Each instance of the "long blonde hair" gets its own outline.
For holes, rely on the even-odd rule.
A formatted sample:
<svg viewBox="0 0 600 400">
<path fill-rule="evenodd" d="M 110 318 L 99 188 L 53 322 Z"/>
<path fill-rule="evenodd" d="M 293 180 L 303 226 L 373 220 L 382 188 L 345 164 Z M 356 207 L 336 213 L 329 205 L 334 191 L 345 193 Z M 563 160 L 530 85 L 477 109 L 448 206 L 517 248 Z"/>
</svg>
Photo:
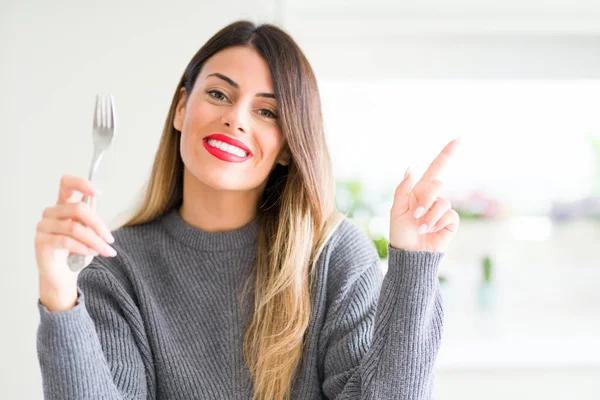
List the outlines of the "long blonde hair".
<svg viewBox="0 0 600 400">
<path fill-rule="evenodd" d="M 247 21 L 238 21 L 227 26 L 214 35 L 193 57 L 186 68 L 175 91 L 143 199 L 123 226 L 131 226 L 152 221 L 181 204 L 183 196 L 183 163 L 179 150 L 180 133 L 172 126 L 182 86 L 190 94 L 203 64 L 214 54 L 230 46 L 252 46 L 267 62 L 270 68 L 280 116 L 280 126 L 291 155 L 291 163 L 285 167 L 278 163 L 271 173 L 261 199 L 257 205 L 260 227 L 257 250 L 254 313 L 244 336 L 244 354 L 254 385 L 254 399 L 289 399 L 296 372 L 301 365 L 305 335 L 311 317 L 311 291 L 318 260 L 325 244 L 344 216 L 335 208 L 335 184 L 323 130 L 320 100 L 316 80 L 308 61 L 292 38 L 278 27 L 268 24 L 256 25 Z"/>
</svg>

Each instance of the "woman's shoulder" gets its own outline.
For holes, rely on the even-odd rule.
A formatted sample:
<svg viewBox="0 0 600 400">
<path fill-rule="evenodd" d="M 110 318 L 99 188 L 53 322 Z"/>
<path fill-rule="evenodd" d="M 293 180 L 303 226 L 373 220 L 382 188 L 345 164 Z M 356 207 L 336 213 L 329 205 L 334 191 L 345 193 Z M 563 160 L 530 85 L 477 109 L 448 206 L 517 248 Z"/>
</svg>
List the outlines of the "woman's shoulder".
<svg viewBox="0 0 600 400">
<path fill-rule="evenodd" d="M 112 245 L 118 253 L 120 252 L 127 256 L 135 253 L 147 253 L 156 247 L 157 241 L 161 240 L 163 236 L 167 235 L 160 221 L 164 217 L 159 217 L 154 220 L 133 225 L 123 225 L 112 231 L 115 241 Z"/>
<path fill-rule="evenodd" d="M 346 216 L 345 215 L 332 235 L 329 245 L 332 257 L 337 261 L 342 260 L 349 262 L 361 264 L 377 259 L 377 252 L 375 246 L 366 233 L 357 223 Z"/>
<path fill-rule="evenodd" d="M 152 255 L 152 249 L 156 247 L 157 232 L 160 229 L 154 221 L 143 224 L 119 227 L 111 232 L 116 241 L 110 245 L 117 251 L 116 257 L 95 257 L 90 265 L 81 271 L 81 275 L 89 275 L 87 279 L 93 279 L 93 276 L 107 276 L 123 285 L 129 291 L 131 288 L 131 283 L 135 276 L 139 275 L 144 266 L 139 264 Z"/>
<path fill-rule="evenodd" d="M 325 266 L 327 273 L 329 284 L 343 285 L 353 282 L 366 271 L 372 268 L 379 268 L 379 259 L 377 251 L 373 243 L 369 238 L 364 230 L 348 217 L 344 217 L 331 237 L 324 251 Z"/>
</svg>

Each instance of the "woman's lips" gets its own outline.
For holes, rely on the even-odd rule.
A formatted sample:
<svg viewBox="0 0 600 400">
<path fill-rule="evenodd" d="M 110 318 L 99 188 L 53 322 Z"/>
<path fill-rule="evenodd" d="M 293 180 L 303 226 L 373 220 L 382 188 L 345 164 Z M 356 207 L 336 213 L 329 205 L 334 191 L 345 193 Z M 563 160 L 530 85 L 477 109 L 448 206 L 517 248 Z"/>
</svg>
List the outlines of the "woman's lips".
<svg viewBox="0 0 600 400">
<path fill-rule="evenodd" d="M 242 142 L 241 141 L 221 133 L 215 133 L 208 135 L 203 139 L 207 140 L 210 139 L 214 139 L 239 148 L 248 153 L 251 155 L 252 153 L 248 147 Z"/>
<path fill-rule="evenodd" d="M 207 139 L 202 140 L 204 146 L 210 154 L 219 159 L 223 161 L 238 163 L 243 162 L 252 157 L 249 153 L 247 157 L 240 157 L 236 155 L 226 152 L 218 148 L 210 146 Z"/>
</svg>

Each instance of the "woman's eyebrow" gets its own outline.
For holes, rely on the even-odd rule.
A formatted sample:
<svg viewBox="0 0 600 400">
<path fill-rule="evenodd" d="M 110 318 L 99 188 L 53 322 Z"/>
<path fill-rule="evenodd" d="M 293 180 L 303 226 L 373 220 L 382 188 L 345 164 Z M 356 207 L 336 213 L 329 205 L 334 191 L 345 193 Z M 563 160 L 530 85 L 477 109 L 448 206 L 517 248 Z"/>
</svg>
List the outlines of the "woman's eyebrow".
<svg viewBox="0 0 600 400">
<path fill-rule="evenodd" d="M 213 76 L 217 77 L 223 80 L 229 84 L 231 86 L 237 89 L 239 89 L 239 84 L 238 84 L 234 81 L 228 77 L 222 74 L 218 73 L 212 73 L 207 76 L 207 78 Z M 276 99 L 274 94 L 270 93 L 259 93 L 255 96 L 260 97 L 262 97 Z"/>
</svg>

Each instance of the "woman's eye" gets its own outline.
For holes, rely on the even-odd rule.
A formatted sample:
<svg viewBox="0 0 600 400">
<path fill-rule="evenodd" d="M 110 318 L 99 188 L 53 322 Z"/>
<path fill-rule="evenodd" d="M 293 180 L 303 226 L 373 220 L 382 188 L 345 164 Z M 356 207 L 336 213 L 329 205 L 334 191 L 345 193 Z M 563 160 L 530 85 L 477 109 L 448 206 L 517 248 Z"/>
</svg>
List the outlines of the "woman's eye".
<svg viewBox="0 0 600 400">
<path fill-rule="evenodd" d="M 226 101 L 228 100 L 226 95 L 221 92 L 221 91 L 212 89 L 214 90 L 209 90 L 205 92 L 209 95 L 209 96 L 215 100 L 220 101 Z M 278 117 L 275 113 L 270 110 L 266 109 L 261 109 L 260 111 L 259 109 L 259 114 L 265 117 L 273 119 L 278 119 Z"/>
<path fill-rule="evenodd" d="M 278 117 L 276 114 L 271 111 L 267 109 L 262 109 L 258 111 L 262 114 L 260 115 L 262 115 L 269 118 L 277 119 Z"/>
<path fill-rule="evenodd" d="M 227 97 L 221 92 L 217 90 L 210 90 L 206 92 L 210 95 L 210 96 L 219 101 L 222 101 L 227 99 Z"/>
</svg>

